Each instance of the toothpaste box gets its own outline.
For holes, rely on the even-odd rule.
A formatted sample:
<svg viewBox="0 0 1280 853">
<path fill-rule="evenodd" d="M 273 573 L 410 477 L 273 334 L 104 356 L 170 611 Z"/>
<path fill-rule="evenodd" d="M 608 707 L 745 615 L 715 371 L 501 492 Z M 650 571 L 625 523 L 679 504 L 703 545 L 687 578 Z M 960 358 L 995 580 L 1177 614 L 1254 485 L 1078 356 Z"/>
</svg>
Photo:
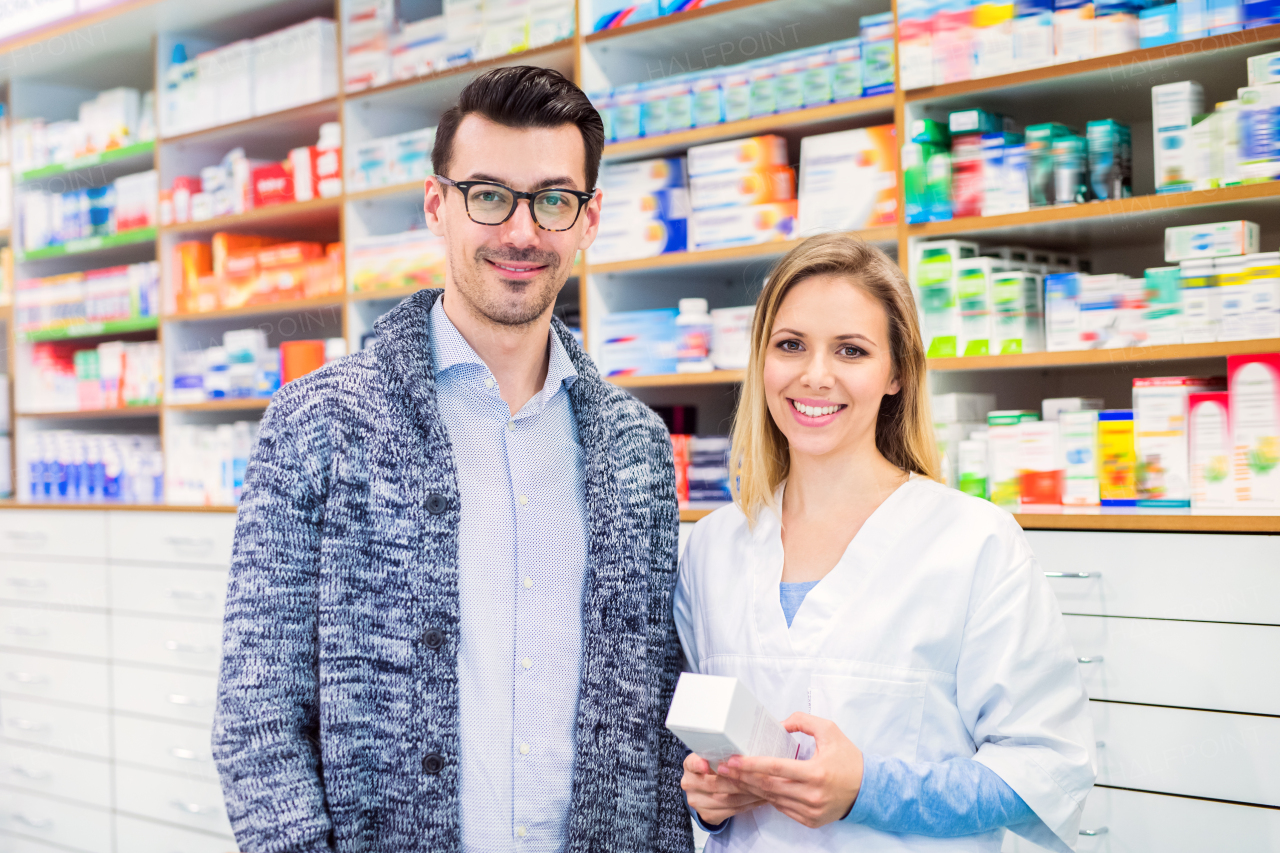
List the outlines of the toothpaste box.
<svg viewBox="0 0 1280 853">
<path fill-rule="evenodd" d="M 1226 391 L 1188 394 L 1188 437 L 1191 501 L 1192 511 L 1229 509 L 1235 506 L 1235 485 L 1232 474 L 1232 461 L 1233 453 L 1229 414 L 1229 395 Z"/>
<path fill-rule="evenodd" d="M 1098 444 L 1100 500 L 1102 506 L 1123 507 L 1136 506 L 1137 500 L 1133 410 L 1125 409 L 1103 410 L 1098 415 Z"/>
<path fill-rule="evenodd" d="M 692 212 L 689 221 L 690 250 L 702 250 L 793 239 L 796 229 L 796 202 L 788 201 L 730 208 L 719 208 Z"/>
<path fill-rule="evenodd" d="M 800 740 L 786 730 L 737 678 L 684 672 L 680 675 L 665 724 L 682 742 L 716 769 L 721 762 L 734 755 L 800 759 L 809 757 L 811 750 L 805 748 Z"/>
<path fill-rule="evenodd" d="M 1233 447 L 1233 470 L 1237 503 L 1252 510 L 1280 511 L 1280 354 L 1228 356 L 1228 381 L 1230 397 L 1230 419 Z"/>
<path fill-rule="evenodd" d="M 799 192 L 799 231 L 806 236 L 827 231 L 850 231 L 891 224 L 897 222 L 897 149 L 894 126 L 887 125 L 805 137 L 802 141 Z"/>
<path fill-rule="evenodd" d="M 1139 506 L 1154 508 L 1185 508 L 1190 506 L 1191 494 L 1187 428 L 1190 394 L 1225 390 L 1224 378 L 1176 377 L 1153 378 L 1138 378 L 1133 381 L 1134 430 L 1136 459 L 1135 482 Z"/>
<path fill-rule="evenodd" d="M 1064 486 L 1062 503 L 1067 506 L 1082 506 L 1091 507 L 1100 505 L 1098 458 L 1098 411 L 1094 410 L 1062 411 L 1058 417 L 1064 462 Z"/>
<path fill-rule="evenodd" d="M 1253 222 L 1239 220 L 1191 226 L 1171 227 L 1165 229 L 1165 260 L 1170 263 L 1197 259 L 1225 257 L 1259 252 L 1260 234 L 1259 226 Z"/>
<path fill-rule="evenodd" d="M 691 177 L 723 172 L 731 172 L 788 165 L 786 139 L 776 135 L 764 135 L 693 147 L 688 150 L 687 172 Z"/>
<path fill-rule="evenodd" d="M 690 198 L 693 210 L 758 204 L 772 202 L 795 200 L 795 174 L 789 166 L 776 166 L 770 168 L 736 172 L 728 172 L 697 176 L 690 180 Z"/>
<path fill-rule="evenodd" d="M 672 157 L 621 163 L 608 163 L 601 168 L 599 184 L 606 193 L 605 205 L 609 203 L 613 196 L 646 194 L 686 185 L 684 158 Z"/>
</svg>

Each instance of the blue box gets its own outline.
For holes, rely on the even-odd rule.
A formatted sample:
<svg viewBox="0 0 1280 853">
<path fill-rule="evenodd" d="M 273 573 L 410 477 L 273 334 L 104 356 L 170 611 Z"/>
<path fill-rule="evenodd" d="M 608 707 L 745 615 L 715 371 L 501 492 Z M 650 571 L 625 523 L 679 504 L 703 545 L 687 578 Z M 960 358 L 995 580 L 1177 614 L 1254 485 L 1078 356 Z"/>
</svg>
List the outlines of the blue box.
<svg viewBox="0 0 1280 853">
<path fill-rule="evenodd" d="M 599 350 L 599 368 L 605 376 L 635 376 L 676 373 L 678 338 L 676 322 L 678 310 L 671 308 L 641 311 L 615 312 L 605 315 L 600 322 L 602 341 Z"/>
<path fill-rule="evenodd" d="M 1144 10 L 1139 13 L 1139 45 L 1141 49 L 1176 43 L 1179 39 L 1177 5 L 1173 3 Z"/>
</svg>

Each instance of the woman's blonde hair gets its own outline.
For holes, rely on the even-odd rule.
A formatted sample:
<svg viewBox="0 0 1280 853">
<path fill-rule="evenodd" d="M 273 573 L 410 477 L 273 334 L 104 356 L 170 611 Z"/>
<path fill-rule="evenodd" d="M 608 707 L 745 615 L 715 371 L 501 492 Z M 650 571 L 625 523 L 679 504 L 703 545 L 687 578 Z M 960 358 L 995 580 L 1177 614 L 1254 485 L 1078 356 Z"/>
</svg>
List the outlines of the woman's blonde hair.
<svg viewBox="0 0 1280 853">
<path fill-rule="evenodd" d="M 876 425 L 876 445 L 881 454 L 897 467 L 937 480 L 940 467 L 926 384 L 927 365 L 914 298 L 902 272 L 885 253 L 852 236 L 830 234 L 809 238 L 782 258 L 772 270 L 757 301 L 752 331 L 749 363 L 733 425 L 731 455 L 731 486 L 737 504 L 752 524 L 761 506 L 774 506 L 776 488 L 788 477 L 790 460 L 787 441 L 769 412 L 763 380 L 764 360 L 777 313 L 788 292 L 799 282 L 817 275 L 841 275 L 879 301 L 887 313 L 893 377 L 900 383 L 899 393 L 883 397 Z"/>
</svg>

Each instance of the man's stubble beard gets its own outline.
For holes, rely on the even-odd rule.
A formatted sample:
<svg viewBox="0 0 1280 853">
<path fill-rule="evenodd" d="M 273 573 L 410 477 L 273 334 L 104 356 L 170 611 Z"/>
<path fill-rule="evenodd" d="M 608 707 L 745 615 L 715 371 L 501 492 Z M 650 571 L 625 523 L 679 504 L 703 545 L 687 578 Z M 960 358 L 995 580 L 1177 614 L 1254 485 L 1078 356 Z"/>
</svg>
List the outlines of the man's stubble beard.
<svg viewBox="0 0 1280 853">
<path fill-rule="evenodd" d="M 454 252 L 449 254 L 451 276 L 460 296 L 467 301 L 475 312 L 493 324 L 506 327 L 526 327 L 537 321 L 554 302 L 569 275 L 560 275 L 560 258 L 556 253 L 532 250 L 524 251 L 496 251 L 482 247 L 476 251 L 471 264 L 459 263 Z M 485 262 L 490 260 L 542 264 L 548 268 L 539 278 L 517 286 L 523 294 L 532 293 L 530 302 L 513 305 L 489 292 L 485 283 Z M 504 294 L 509 292 L 513 285 L 503 281 Z"/>
</svg>

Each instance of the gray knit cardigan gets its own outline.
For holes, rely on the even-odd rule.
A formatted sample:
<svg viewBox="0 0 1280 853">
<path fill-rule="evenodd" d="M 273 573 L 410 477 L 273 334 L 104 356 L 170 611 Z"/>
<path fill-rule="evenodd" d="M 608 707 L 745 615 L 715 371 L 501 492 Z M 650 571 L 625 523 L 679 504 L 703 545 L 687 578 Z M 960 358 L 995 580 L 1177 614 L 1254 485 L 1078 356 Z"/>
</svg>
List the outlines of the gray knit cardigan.
<svg viewBox="0 0 1280 853">
<path fill-rule="evenodd" d="M 262 422 L 239 513 L 225 614 L 223 658 L 212 743 L 231 823 L 241 849 L 253 853 L 442 853 L 459 850 L 458 573 L 459 494 L 452 449 L 437 408 L 427 318 L 439 290 L 418 292 L 378 321 L 375 346 L 288 384 L 276 394 Z M 589 537 L 574 775 L 566 851 L 690 851 L 693 839 L 679 784 L 685 750 L 662 725 L 682 662 L 672 616 L 678 525 L 671 445 L 662 423 L 649 409 L 605 381 L 559 320 L 552 323 L 580 375 L 569 392 L 585 457 Z"/>
</svg>

